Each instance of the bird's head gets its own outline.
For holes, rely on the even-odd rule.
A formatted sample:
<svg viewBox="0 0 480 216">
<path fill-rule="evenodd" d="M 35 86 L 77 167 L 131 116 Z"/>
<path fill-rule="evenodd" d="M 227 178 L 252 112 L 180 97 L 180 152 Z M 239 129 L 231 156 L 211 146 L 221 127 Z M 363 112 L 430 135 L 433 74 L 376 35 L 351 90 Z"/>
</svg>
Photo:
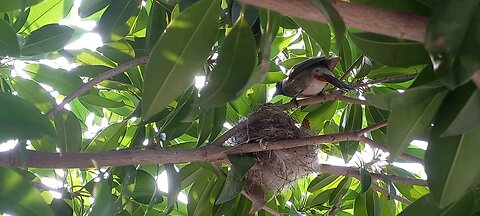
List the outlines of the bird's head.
<svg viewBox="0 0 480 216">
<path fill-rule="evenodd" d="M 328 75 L 332 76 L 333 75 L 332 71 L 327 68 L 323 66 L 315 66 L 312 71 L 313 71 L 314 74 L 322 76 L 323 75 Z"/>
</svg>

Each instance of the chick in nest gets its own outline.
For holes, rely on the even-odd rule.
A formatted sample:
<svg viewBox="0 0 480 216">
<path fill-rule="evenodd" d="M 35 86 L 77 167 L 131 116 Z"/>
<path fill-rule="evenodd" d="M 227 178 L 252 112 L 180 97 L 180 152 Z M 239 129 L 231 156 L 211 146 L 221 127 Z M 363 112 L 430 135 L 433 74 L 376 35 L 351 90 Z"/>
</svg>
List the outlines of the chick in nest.
<svg viewBox="0 0 480 216">
<path fill-rule="evenodd" d="M 262 208 L 266 203 L 265 196 L 265 192 L 269 191 L 274 194 L 278 194 L 287 186 L 297 179 L 309 174 L 313 171 L 313 167 L 318 164 L 318 158 L 317 156 L 318 146 L 305 146 L 285 149 L 253 153 L 249 155 L 256 159 L 256 164 L 247 172 L 245 190 L 252 197 L 252 203 L 251 214 Z M 282 109 L 272 105 L 263 105 L 254 113 L 247 117 L 247 119 L 255 119 L 253 122 L 249 120 L 249 124 L 229 139 L 229 143 L 234 146 L 239 144 L 256 142 L 268 144 L 270 142 L 281 140 L 303 138 L 311 136 L 308 131 L 297 127 L 294 121 L 291 117 L 284 113 Z"/>
</svg>

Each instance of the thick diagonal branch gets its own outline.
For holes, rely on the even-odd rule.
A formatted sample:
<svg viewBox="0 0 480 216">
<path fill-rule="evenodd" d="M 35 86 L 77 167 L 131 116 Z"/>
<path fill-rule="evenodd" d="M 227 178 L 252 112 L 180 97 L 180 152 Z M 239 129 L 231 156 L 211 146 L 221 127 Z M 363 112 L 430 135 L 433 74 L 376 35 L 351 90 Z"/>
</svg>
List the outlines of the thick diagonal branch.
<svg viewBox="0 0 480 216">
<path fill-rule="evenodd" d="M 387 35 L 400 38 L 423 42 L 425 37 L 426 29 L 428 22 L 428 17 L 415 15 L 373 6 L 345 1 L 333 0 L 331 2 L 333 6 L 339 13 L 345 22 L 346 26 L 364 30 L 370 32 Z M 240 2 L 278 12 L 284 15 L 299 18 L 326 23 L 328 19 L 308 0 L 239 0 Z"/>
</svg>

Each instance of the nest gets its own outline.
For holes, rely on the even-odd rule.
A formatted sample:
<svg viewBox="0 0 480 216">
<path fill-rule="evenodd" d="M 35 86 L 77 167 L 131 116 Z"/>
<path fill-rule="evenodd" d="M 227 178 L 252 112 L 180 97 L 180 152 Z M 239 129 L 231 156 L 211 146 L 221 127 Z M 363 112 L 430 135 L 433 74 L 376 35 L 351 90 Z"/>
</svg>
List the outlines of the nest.
<svg viewBox="0 0 480 216">
<path fill-rule="evenodd" d="M 252 199 L 252 207 L 251 211 L 255 212 L 264 206 L 266 202 L 264 197 L 266 191 L 273 192 L 273 194 L 277 194 L 297 179 L 309 174 L 313 171 L 312 167 L 318 163 L 317 150 L 318 146 L 304 146 L 285 149 L 251 153 L 250 156 L 256 159 L 256 164 L 247 172 L 245 190 Z M 231 137 L 229 141 L 230 145 L 236 145 L 255 142 L 267 145 L 271 142 L 281 140 L 303 138 L 311 136 L 307 130 L 299 128 L 295 125 L 295 121 L 291 117 L 284 113 L 282 109 L 272 105 L 263 105 L 254 113 L 247 117 L 248 125 Z"/>
</svg>

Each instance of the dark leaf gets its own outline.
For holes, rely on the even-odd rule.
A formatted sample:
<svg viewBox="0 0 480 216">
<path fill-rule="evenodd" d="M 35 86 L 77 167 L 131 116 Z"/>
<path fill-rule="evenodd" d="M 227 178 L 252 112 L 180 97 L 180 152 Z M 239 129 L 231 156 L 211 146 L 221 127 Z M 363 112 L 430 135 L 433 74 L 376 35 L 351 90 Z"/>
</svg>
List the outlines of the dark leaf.
<svg viewBox="0 0 480 216">
<path fill-rule="evenodd" d="M 5 56 L 16 57 L 20 55 L 20 50 L 18 40 L 15 32 L 11 25 L 9 23 L 2 19 L 0 19 L 0 29 L 2 29 L 2 33 L 0 35 L 0 57 L 1 57 Z M 2 8 L 1 5 L 0 8 Z"/>
<path fill-rule="evenodd" d="M 145 81 L 142 98 L 142 116 L 144 120 L 148 120 L 167 106 L 172 101 L 182 94 L 185 90 L 193 84 L 194 75 L 200 70 L 210 51 L 215 39 L 218 26 L 219 6 L 217 1 L 201 0 L 188 8 L 179 15 L 171 22 L 162 36 L 153 49 L 146 67 Z"/>
<path fill-rule="evenodd" d="M 417 42 L 400 40 L 395 38 L 371 33 L 350 33 L 350 35 L 355 44 L 369 57 L 387 66 L 406 67 L 414 65 L 423 64 L 430 62 L 429 56 L 421 43 Z"/>
<path fill-rule="evenodd" d="M 19 97 L 6 93 L 0 93 L 0 115 L 0 132 L 0 143 L 12 139 L 28 140 L 29 139 L 38 139 L 45 135 L 55 138 L 56 136 L 55 130 L 48 118 L 44 115 L 31 103 Z"/>
<path fill-rule="evenodd" d="M 370 187 L 372 183 L 372 179 L 371 175 L 366 169 L 362 168 L 359 169 L 361 185 L 362 186 L 361 189 L 360 193 L 362 194 L 366 192 Z"/>
<path fill-rule="evenodd" d="M 79 152 L 81 148 L 82 140 L 82 130 L 78 119 L 72 112 L 68 111 L 63 111 L 55 116 L 54 120 L 57 133 L 57 137 L 58 141 L 57 147 L 61 153 L 68 152 Z"/>
<path fill-rule="evenodd" d="M 208 107 L 220 106 L 240 96 L 241 90 L 245 88 L 248 81 L 252 74 L 256 64 L 256 54 L 255 41 L 251 30 L 242 15 L 240 18 L 224 40 L 219 51 L 217 63 L 213 71 L 208 75 L 207 84 L 200 92 L 199 105 Z"/>
</svg>

